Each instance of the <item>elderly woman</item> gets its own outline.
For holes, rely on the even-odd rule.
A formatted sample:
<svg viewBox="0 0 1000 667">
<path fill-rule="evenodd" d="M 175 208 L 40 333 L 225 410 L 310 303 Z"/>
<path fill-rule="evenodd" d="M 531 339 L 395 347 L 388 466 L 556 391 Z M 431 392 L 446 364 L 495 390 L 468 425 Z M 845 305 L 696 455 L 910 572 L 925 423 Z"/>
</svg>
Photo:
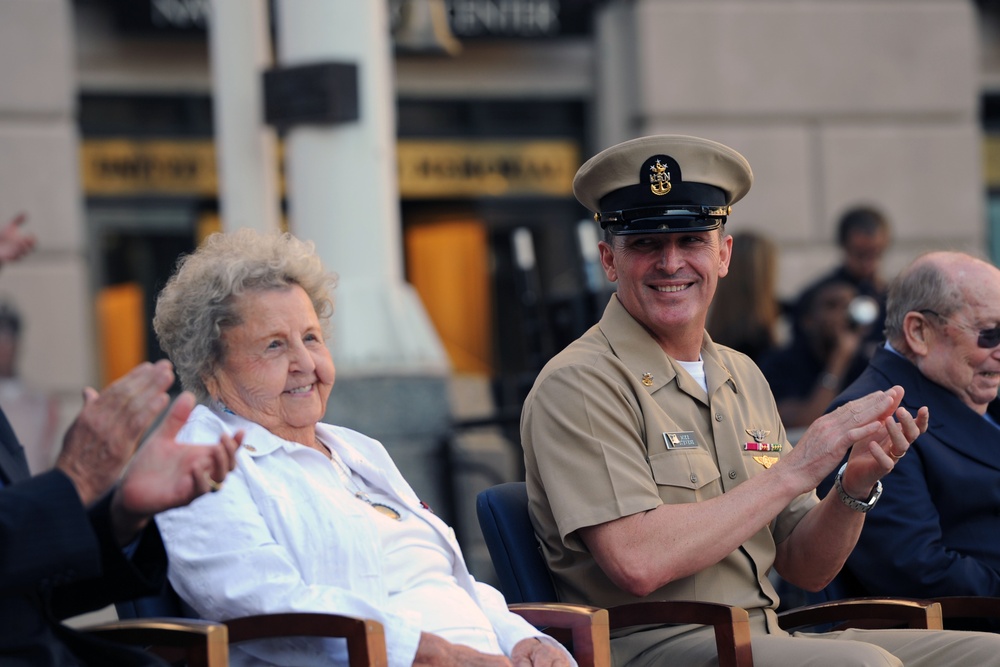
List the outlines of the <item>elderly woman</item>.
<svg viewBox="0 0 1000 667">
<path fill-rule="evenodd" d="M 226 619 L 250 614 L 288 611 L 333 612 L 372 618 L 384 624 L 390 665 L 569 665 L 573 661 L 563 649 L 509 610 L 499 591 L 472 579 L 450 528 L 422 505 L 380 443 L 350 429 L 321 423 L 335 377 L 334 364 L 325 343 L 325 329 L 332 312 L 332 276 L 325 272 L 312 246 L 289 235 L 264 235 L 244 230 L 211 236 L 197 251 L 183 259 L 157 300 L 154 327 L 161 345 L 173 362 L 182 385 L 200 399 L 180 437 L 195 442 L 216 442 L 221 434 L 245 432 L 237 466 L 221 490 L 190 506 L 157 517 L 170 560 L 170 580 L 182 598 L 206 619 Z M 298 639 L 234 646 L 233 664 L 330 665 L 346 660 L 342 641 Z"/>
</svg>

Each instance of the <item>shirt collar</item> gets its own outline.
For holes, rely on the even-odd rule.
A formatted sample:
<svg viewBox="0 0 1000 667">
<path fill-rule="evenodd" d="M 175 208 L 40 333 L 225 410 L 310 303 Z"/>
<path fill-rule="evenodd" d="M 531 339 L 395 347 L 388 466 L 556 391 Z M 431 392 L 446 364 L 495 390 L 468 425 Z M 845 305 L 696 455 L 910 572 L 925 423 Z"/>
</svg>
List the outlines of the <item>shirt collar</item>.
<svg viewBox="0 0 1000 667">
<path fill-rule="evenodd" d="M 598 325 L 615 354 L 636 377 L 635 378 L 652 393 L 677 378 L 679 388 L 693 397 L 705 401 L 704 392 L 688 373 L 678 374 L 679 365 L 665 353 L 650 333 L 626 310 L 614 293 Z M 721 384 L 728 383 L 735 392 L 736 384 L 708 333 L 704 331 L 701 349 L 701 356 L 703 361 L 710 396 Z"/>
</svg>

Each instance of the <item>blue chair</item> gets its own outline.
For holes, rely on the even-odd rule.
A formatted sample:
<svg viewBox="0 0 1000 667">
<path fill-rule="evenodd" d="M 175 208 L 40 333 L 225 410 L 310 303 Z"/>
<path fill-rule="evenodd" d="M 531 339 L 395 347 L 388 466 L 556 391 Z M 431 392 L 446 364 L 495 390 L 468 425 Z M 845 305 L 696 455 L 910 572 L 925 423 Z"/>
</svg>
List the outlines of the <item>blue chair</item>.
<svg viewBox="0 0 1000 667">
<path fill-rule="evenodd" d="M 553 583 L 530 519 L 525 482 L 511 482 L 498 485 L 481 492 L 477 497 L 477 515 L 502 591 L 509 602 L 543 602 L 557 599 Z M 704 602 L 676 601 L 656 601 L 622 605 L 608 609 L 611 630 L 638 625 L 661 624 L 702 624 L 714 627 L 720 667 L 747 667 L 753 665 L 748 613 L 743 608 Z M 818 604 L 791 610 L 779 615 L 781 626 L 787 630 L 809 628 L 840 623 L 840 627 L 878 627 L 901 626 L 916 628 L 942 628 L 940 603 L 928 601 L 864 598 Z"/>
<path fill-rule="evenodd" d="M 503 593 L 508 603 L 552 601 L 558 598 L 540 545 L 535 535 L 528 510 L 528 500 L 525 482 L 511 482 L 498 485 L 483 491 L 477 495 L 477 515 L 486 544 Z"/>
<path fill-rule="evenodd" d="M 509 482 L 485 490 L 477 495 L 477 514 L 481 529 L 503 593 L 509 602 L 543 602 L 557 600 L 555 589 L 543 554 L 530 520 L 525 482 Z M 720 667 L 747 667 L 753 664 L 750 642 L 749 617 L 744 609 L 720 604 L 679 601 L 658 601 L 624 605 L 608 609 L 610 629 L 638 625 L 677 623 L 695 623 L 711 625 L 715 628 Z"/>
</svg>

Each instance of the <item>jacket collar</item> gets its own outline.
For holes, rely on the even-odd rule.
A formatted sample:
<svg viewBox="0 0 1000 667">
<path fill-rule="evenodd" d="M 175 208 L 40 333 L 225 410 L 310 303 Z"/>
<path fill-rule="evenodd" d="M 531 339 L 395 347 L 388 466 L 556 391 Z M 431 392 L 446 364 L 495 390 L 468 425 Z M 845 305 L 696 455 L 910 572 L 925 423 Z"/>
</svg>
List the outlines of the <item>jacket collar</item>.
<svg viewBox="0 0 1000 667">
<path fill-rule="evenodd" d="M 342 428 L 318 422 L 316 426 L 317 435 L 323 444 L 331 448 L 347 466 L 375 485 L 390 493 L 394 493 L 409 503 L 419 505 L 420 501 L 381 447 L 366 447 L 363 451 L 339 435 Z M 212 412 L 227 425 L 231 433 L 242 429 L 245 435 L 241 449 L 249 456 L 256 458 L 268 456 L 280 449 L 294 455 L 306 446 L 276 436 L 261 425 L 236 414 L 211 406 Z"/>
<path fill-rule="evenodd" d="M 930 417 L 928 433 L 944 445 L 960 451 L 996 469 L 1000 468 L 1000 430 L 966 405 L 950 391 L 925 377 L 912 362 L 898 354 L 880 347 L 872 358 L 871 365 L 873 370 L 883 375 L 888 384 L 899 384 L 907 388 L 902 403 L 912 414 L 923 405 L 930 406 Z M 997 400 L 991 404 L 991 411 L 996 411 Z"/>
</svg>

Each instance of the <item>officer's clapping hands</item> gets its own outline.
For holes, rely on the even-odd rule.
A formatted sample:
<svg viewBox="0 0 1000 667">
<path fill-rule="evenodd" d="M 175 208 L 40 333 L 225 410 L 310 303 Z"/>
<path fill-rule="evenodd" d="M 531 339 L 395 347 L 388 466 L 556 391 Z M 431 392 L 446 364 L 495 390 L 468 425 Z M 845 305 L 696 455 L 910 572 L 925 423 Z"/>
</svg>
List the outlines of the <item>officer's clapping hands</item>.
<svg viewBox="0 0 1000 667">
<path fill-rule="evenodd" d="M 843 481 L 845 491 L 854 498 L 866 498 L 877 481 L 893 468 L 896 460 L 906 453 L 911 443 L 927 429 L 929 414 L 927 407 L 921 407 L 915 419 L 900 403 L 904 393 L 902 387 L 896 386 L 884 392 L 876 392 L 846 404 L 834 411 L 817 419 L 802 436 L 792 452 L 782 462 L 800 468 L 804 490 L 813 488 L 850 452 L 849 463 Z"/>
</svg>

